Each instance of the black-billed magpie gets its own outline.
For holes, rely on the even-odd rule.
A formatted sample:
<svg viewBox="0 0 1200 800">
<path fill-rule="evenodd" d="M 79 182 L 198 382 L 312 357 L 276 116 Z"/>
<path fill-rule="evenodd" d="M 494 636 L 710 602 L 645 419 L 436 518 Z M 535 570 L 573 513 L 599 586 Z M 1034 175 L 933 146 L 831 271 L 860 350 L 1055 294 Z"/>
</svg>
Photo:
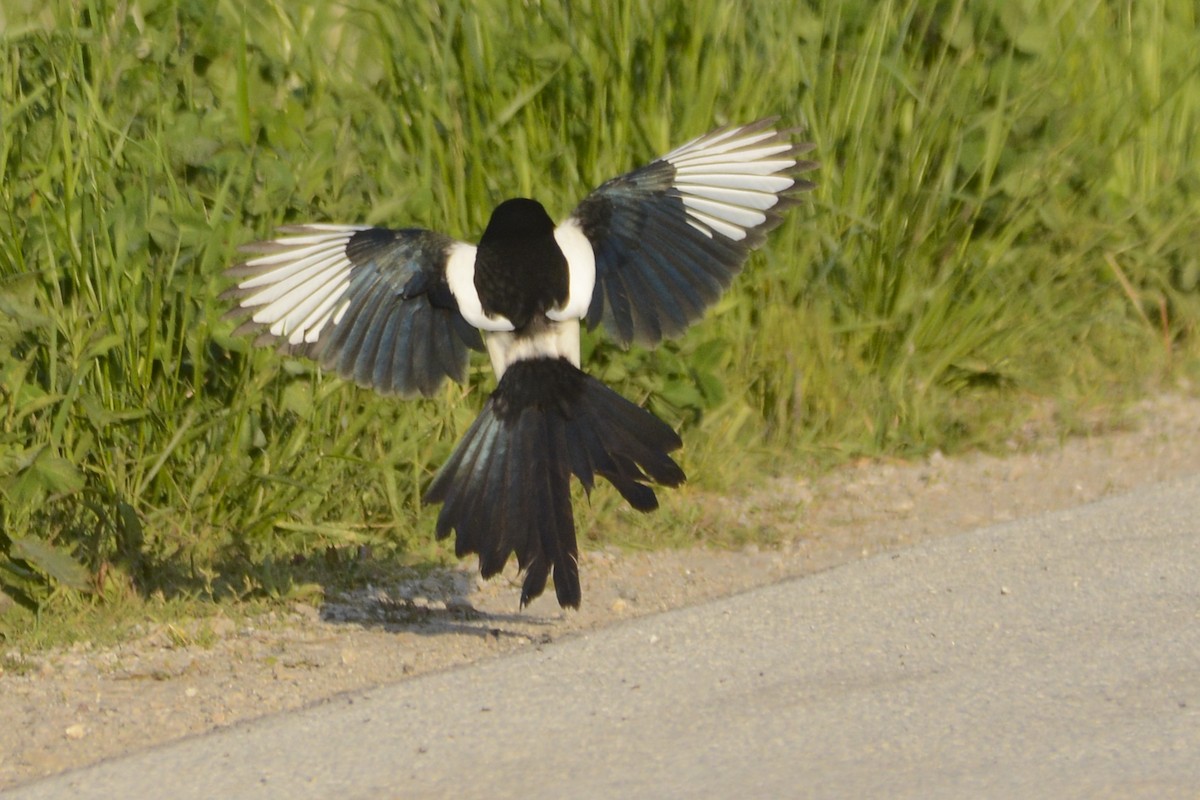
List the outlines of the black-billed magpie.
<svg viewBox="0 0 1200 800">
<path fill-rule="evenodd" d="M 650 345 L 681 333 L 715 301 L 800 192 L 813 186 L 799 176 L 816 165 L 799 157 L 813 146 L 793 142 L 794 131 L 775 131 L 773 119 L 715 130 L 593 190 L 557 227 L 537 200 L 509 199 L 495 208 L 477 247 L 429 230 L 317 224 L 282 227 L 281 238 L 244 247 L 255 256 L 226 271 L 239 282 L 221 295 L 238 303 L 227 316 L 243 321 L 236 333 L 259 332 L 256 342 L 313 359 L 342 377 L 385 394 L 431 396 L 446 378 L 465 380 L 469 349 L 486 349 L 498 382 L 480 414 L 424 493 L 424 503 L 443 503 L 435 530 L 439 540 L 456 531 L 456 556 L 477 553 L 484 578 L 500 572 L 514 551 L 524 575 L 521 606 L 541 594 L 552 571 L 558 603 L 577 608 L 581 598 L 569 480 L 573 473 L 590 493 L 597 475 L 607 479 L 637 511 L 651 511 L 659 505 L 651 484 L 678 486 L 686 476 L 669 454 L 682 445 L 674 429 L 580 370 L 580 321 L 605 327 L 619 343 Z"/>
</svg>

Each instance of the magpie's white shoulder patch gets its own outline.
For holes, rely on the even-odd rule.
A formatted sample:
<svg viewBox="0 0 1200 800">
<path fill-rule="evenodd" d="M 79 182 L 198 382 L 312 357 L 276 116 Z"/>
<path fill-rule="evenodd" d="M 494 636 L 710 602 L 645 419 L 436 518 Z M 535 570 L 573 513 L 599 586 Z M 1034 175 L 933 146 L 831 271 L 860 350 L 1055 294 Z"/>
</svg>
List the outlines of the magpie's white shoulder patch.
<svg viewBox="0 0 1200 800">
<path fill-rule="evenodd" d="M 368 227 L 323 224 L 281 228 L 287 235 L 274 240 L 247 246 L 245 250 L 261 254 L 229 270 L 228 274 L 241 279 L 235 290 L 238 307 L 253 310 L 245 326 L 263 330 L 265 338 L 282 340 L 291 345 L 315 342 L 330 323 L 336 324 L 347 308 L 343 297 L 350 284 L 350 274 L 353 266 L 346 253 L 346 245 L 354 235 Z"/>
<path fill-rule="evenodd" d="M 555 239 L 567 262 L 569 275 L 569 292 L 567 302 L 562 308 L 550 311 L 546 314 L 551 320 L 560 321 L 571 319 L 582 319 L 587 313 L 592 300 L 596 276 L 596 260 L 592 245 L 585 235 L 578 221 L 574 218 L 569 218 L 557 227 L 554 232 Z"/>
<path fill-rule="evenodd" d="M 484 312 L 474 280 L 477 248 L 473 245 L 456 241 L 447 251 L 446 272 L 447 283 L 461 313 L 465 320 L 477 329 L 485 331 L 513 331 L 515 326 L 504 316 L 490 316 Z"/>
</svg>

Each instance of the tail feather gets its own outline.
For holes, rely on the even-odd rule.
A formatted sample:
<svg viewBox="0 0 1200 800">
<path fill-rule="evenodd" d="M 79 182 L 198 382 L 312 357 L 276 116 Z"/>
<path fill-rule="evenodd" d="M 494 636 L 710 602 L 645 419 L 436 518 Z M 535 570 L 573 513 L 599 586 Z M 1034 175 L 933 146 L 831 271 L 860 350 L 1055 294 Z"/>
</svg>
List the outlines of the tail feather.
<svg viewBox="0 0 1200 800">
<path fill-rule="evenodd" d="M 533 492 L 528 495 L 533 501 L 526 517 L 511 520 L 517 526 L 532 518 L 540 551 L 524 564 L 526 575 L 521 597 L 522 607 L 541 594 L 552 565 L 557 599 L 562 606 L 578 607 L 581 597 L 578 569 L 578 556 L 569 490 L 570 470 L 561 457 L 565 450 L 563 423 L 560 417 L 527 409 L 521 415 L 532 429 L 526 440 L 531 446 Z"/>
<path fill-rule="evenodd" d="M 478 532 L 483 529 L 478 509 L 480 501 L 489 495 L 490 467 L 498 454 L 503 461 L 504 456 L 502 449 L 507 442 L 496 436 L 497 421 L 492 415 L 481 414 L 474 422 L 447 462 L 443 466 L 439 477 L 460 474 L 470 477 L 470 481 L 435 481 L 426 495 L 426 502 L 436 495 L 438 500 L 459 509 L 459 515 L 466 524 L 460 525 L 460 532 L 456 540 L 456 556 L 461 558 L 471 552 L 479 552 L 476 542 Z M 435 536 L 440 539 L 447 537 L 454 522 L 444 514 L 438 517 Z"/>
<path fill-rule="evenodd" d="M 586 462 L 594 472 L 609 480 L 635 509 L 646 512 L 656 509 L 658 504 L 654 491 L 644 484 L 652 482 L 667 486 L 679 486 L 685 479 L 684 473 L 667 454 L 682 445 L 676 433 L 649 412 L 624 399 L 598 381 L 589 378 L 584 385 L 585 402 L 581 404 L 585 413 L 577 417 L 569 427 L 571 448 L 584 451 L 571 459 Z M 589 490 L 593 481 L 576 472 Z"/>
<path fill-rule="evenodd" d="M 609 480 L 635 509 L 648 512 L 658 506 L 650 481 L 673 487 L 686 480 L 683 472 L 667 453 L 682 445 L 672 428 L 562 359 L 533 359 L 511 365 L 481 412 L 425 493 L 425 503 L 443 503 L 436 527 L 438 539 L 456 531 L 456 555 L 479 554 L 481 574 L 486 578 L 499 572 L 513 552 L 525 574 L 521 597 L 522 607 L 542 593 L 552 573 L 558 602 L 565 607 L 578 607 L 581 598 L 577 546 L 569 489 L 571 473 L 590 491 L 597 475 Z"/>
</svg>

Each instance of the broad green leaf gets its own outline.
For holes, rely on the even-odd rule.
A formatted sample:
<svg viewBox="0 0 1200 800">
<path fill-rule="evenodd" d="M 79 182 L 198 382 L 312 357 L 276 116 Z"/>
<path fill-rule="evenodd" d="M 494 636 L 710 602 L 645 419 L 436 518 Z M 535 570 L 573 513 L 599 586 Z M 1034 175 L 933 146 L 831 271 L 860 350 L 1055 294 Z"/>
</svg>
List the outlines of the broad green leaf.
<svg viewBox="0 0 1200 800">
<path fill-rule="evenodd" d="M 35 473 L 42 485 L 52 493 L 69 493 L 78 491 L 83 488 L 85 481 L 84 476 L 75 465 L 63 458 L 47 454 L 47 450 L 43 450 L 29 467 L 30 472 Z"/>
<path fill-rule="evenodd" d="M 28 562 L 62 585 L 81 591 L 90 589 L 90 574 L 86 568 L 67 553 L 51 544 L 35 536 L 12 539 L 10 553 L 11 557 Z"/>
</svg>

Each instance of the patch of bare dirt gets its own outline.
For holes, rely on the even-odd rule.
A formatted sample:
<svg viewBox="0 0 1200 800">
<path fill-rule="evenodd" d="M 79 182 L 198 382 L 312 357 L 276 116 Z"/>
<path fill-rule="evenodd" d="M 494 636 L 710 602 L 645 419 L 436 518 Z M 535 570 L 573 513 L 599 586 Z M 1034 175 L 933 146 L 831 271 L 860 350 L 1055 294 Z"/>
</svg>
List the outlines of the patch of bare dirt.
<svg viewBox="0 0 1200 800">
<path fill-rule="evenodd" d="M 302 707 L 335 695 L 542 644 L 567 635 L 836 566 L 867 555 L 1001 521 L 1082 504 L 1141 485 L 1195 472 L 1200 466 L 1200 400 L 1166 396 L 1137 408 L 1130 431 L 1074 439 L 1001 458 L 982 454 L 950 459 L 936 454 L 918 463 L 864 462 L 812 481 L 801 478 L 772 480 L 753 495 L 737 498 L 696 498 L 727 524 L 771 528 L 782 534 L 779 548 L 721 552 L 702 550 L 648 553 L 588 552 L 580 559 L 585 605 L 579 612 L 561 613 L 550 592 L 521 613 L 515 608 L 520 587 L 513 572 L 486 584 L 475 578 L 473 565 L 325 599 L 320 609 L 299 604 L 248 623 L 219 618 L 152 628 L 136 639 L 106 649 L 80 644 L 69 649 L 32 655 L 8 651 L 0 676 L 0 788 L 277 711 Z"/>
</svg>

